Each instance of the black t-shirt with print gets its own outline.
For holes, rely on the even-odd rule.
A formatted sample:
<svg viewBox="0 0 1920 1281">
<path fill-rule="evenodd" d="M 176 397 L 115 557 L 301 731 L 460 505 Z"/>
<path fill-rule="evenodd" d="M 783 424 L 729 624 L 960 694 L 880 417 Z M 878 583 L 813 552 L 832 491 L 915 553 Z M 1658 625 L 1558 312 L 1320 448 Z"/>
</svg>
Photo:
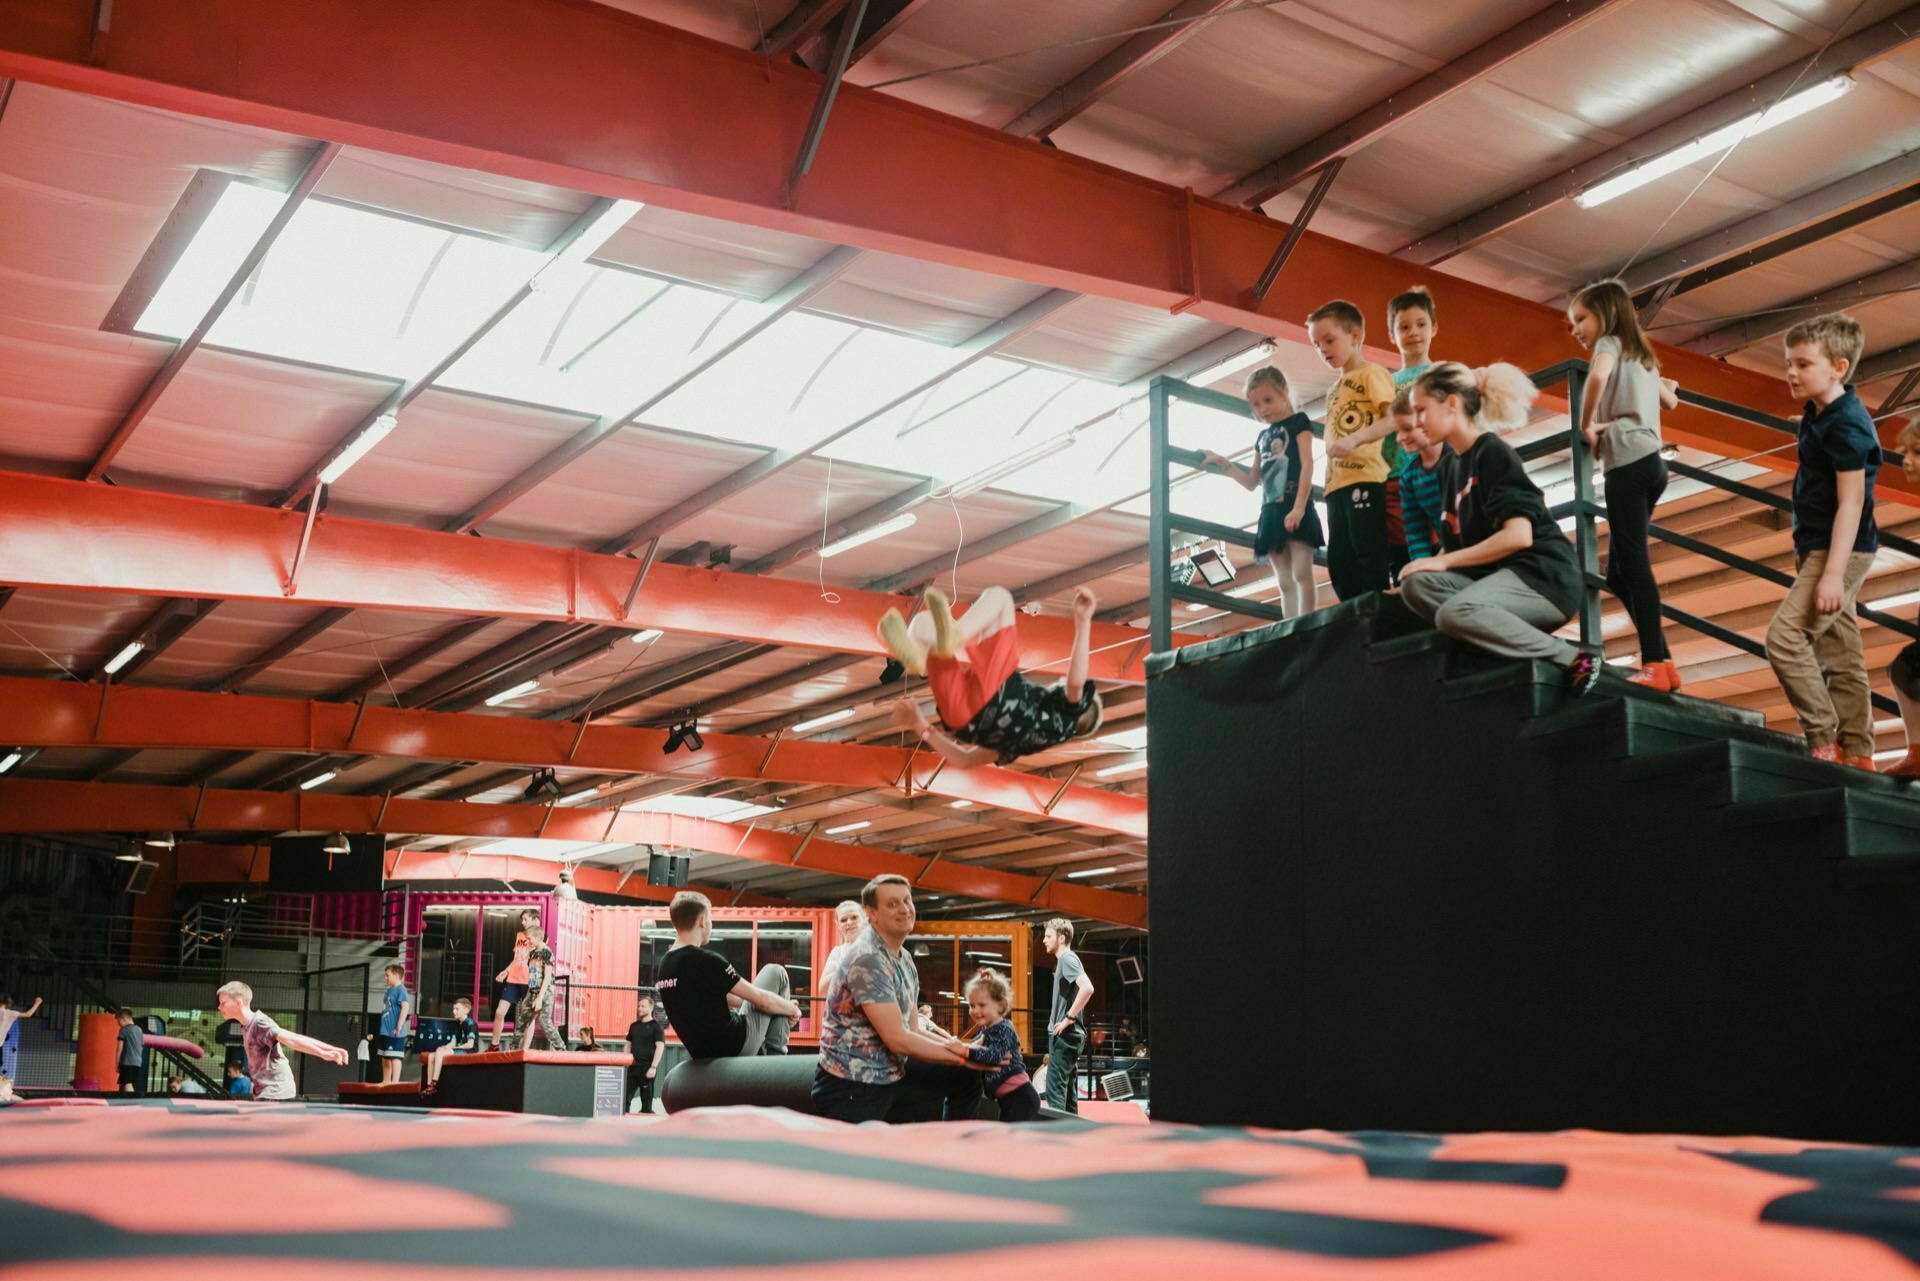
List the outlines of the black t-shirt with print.
<svg viewBox="0 0 1920 1281">
<path fill-rule="evenodd" d="M 671 949 L 661 963 L 656 988 L 673 1029 L 693 1058 L 732 1057 L 744 1047 L 746 1024 L 730 1010 L 726 998 L 741 978 L 722 954 L 707 948 L 685 946 Z"/>
<path fill-rule="evenodd" d="M 627 1032 L 628 1047 L 634 1063 L 628 1069 L 628 1075 L 642 1077 L 651 1066 L 655 1048 L 664 1038 L 664 1030 L 657 1018 L 649 1018 L 632 1023 Z"/>
<path fill-rule="evenodd" d="M 1091 680 L 1084 682 L 1082 698 L 1076 702 L 1066 696 L 1063 684 L 1041 687 L 1014 673 L 967 725 L 953 734 L 958 741 L 996 751 L 1000 765 L 1066 742 L 1074 736 L 1077 723 L 1092 707 L 1096 688 Z"/>
<path fill-rule="evenodd" d="M 477 1049 L 478 1039 L 478 1030 L 476 1021 L 470 1016 L 452 1021 L 451 1038 L 449 1044 L 456 1049 Z"/>
<path fill-rule="evenodd" d="M 1543 493 L 1526 474 L 1521 459 L 1509 444 L 1491 433 L 1484 433 L 1463 453 L 1443 455 L 1438 468 L 1442 487 L 1442 542 L 1446 552 L 1474 546 L 1494 536 L 1513 517 L 1525 517 L 1532 527 L 1532 546 L 1498 561 L 1453 570 L 1472 579 L 1482 579 L 1502 570 L 1511 570 L 1527 585 L 1570 616 L 1579 609 L 1583 578 L 1572 546 L 1549 514 Z"/>
</svg>

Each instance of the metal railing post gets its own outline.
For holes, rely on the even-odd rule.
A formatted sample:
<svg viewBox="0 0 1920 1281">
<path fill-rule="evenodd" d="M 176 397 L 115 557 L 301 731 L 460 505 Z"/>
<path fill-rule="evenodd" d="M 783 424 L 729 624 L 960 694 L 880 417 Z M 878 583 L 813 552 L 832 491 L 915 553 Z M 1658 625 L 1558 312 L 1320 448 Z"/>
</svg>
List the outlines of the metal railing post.
<svg viewBox="0 0 1920 1281">
<path fill-rule="evenodd" d="M 1580 645 L 1593 650 L 1602 644 L 1601 607 L 1599 591 L 1592 582 L 1600 573 L 1597 544 L 1596 507 L 1591 448 L 1580 430 L 1583 398 L 1588 374 L 1584 366 L 1569 370 L 1567 376 L 1570 424 L 1570 451 L 1576 500 L 1575 531 L 1576 552 L 1586 583 L 1583 589 L 1579 612 Z"/>
<path fill-rule="evenodd" d="M 1154 379 L 1149 388 L 1151 457 L 1150 537 L 1149 542 L 1150 572 L 1150 646 L 1153 652 L 1165 652 L 1171 648 L 1171 595 L 1170 565 L 1171 545 L 1170 512 L 1170 478 L 1168 472 L 1169 416 L 1170 400 L 1165 377 Z"/>
</svg>

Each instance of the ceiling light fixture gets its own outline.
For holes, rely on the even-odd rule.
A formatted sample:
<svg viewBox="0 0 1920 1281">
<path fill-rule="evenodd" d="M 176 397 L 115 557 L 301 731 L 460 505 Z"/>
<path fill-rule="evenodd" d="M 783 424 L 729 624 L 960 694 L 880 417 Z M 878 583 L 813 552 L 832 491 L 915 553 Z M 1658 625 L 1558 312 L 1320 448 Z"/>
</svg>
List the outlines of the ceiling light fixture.
<svg viewBox="0 0 1920 1281">
<path fill-rule="evenodd" d="M 957 809 L 963 809 L 970 808 L 974 805 L 974 801 L 962 799 L 951 802 L 950 808 Z"/>
<path fill-rule="evenodd" d="M 871 821 L 862 820 L 855 822 L 841 825 L 825 829 L 824 834 L 828 836 L 834 836 L 868 828 L 872 826 Z"/>
<path fill-rule="evenodd" d="M 300 790 L 312 790 L 330 781 L 336 777 L 336 771 L 326 771 L 302 781 L 299 785 Z"/>
<path fill-rule="evenodd" d="M 379 415 L 321 470 L 317 480 L 322 484 L 331 486 L 394 431 L 398 424 L 397 414 L 389 412 Z"/>
<path fill-rule="evenodd" d="M 521 697 L 538 689 L 539 685 L 538 680 L 526 680 L 495 694 L 484 700 L 486 706 L 492 707 Z"/>
<path fill-rule="evenodd" d="M 632 644 L 643 644 L 661 637 L 665 634 L 661 629 L 649 628 L 634 633 L 628 638 Z"/>
<path fill-rule="evenodd" d="M 853 532 L 820 547 L 817 554 L 823 559 L 833 557 L 843 552 L 910 527 L 917 523 L 917 515 L 908 511 Z"/>
<path fill-rule="evenodd" d="M 1905 605 L 1920 602 L 1920 591 L 1910 591 L 1865 602 L 1864 607 L 1871 610 L 1883 610 L 1895 608 Z"/>
<path fill-rule="evenodd" d="M 1073 432 L 1066 432 L 1002 461 L 950 486 L 945 496 L 956 500 L 964 499 L 1017 472 L 1064 450 L 1073 445 L 1077 438 Z"/>
<path fill-rule="evenodd" d="M 1199 386 L 1203 386 L 1268 359 L 1276 347 L 1272 340 L 1268 339 L 1256 343 L 1245 350 L 1216 362 L 1193 374 L 1186 381 Z"/>
<path fill-rule="evenodd" d="M 1144 759 L 1107 767 L 1096 771 L 1096 776 L 1102 778 L 1114 777 L 1143 771 L 1148 768 L 1148 761 Z"/>
<path fill-rule="evenodd" d="M 336 833 L 326 838 L 322 848 L 322 852 L 331 855 L 343 855 L 351 852 L 351 846 L 348 838 L 345 833 Z"/>
<path fill-rule="evenodd" d="M 851 719 L 855 713 L 853 708 L 846 708 L 798 723 L 791 727 L 791 733 L 802 734 L 835 723 Z"/>
<path fill-rule="evenodd" d="M 569 804 L 595 796 L 602 790 L 597 786 L 593 786 L 562 795 L 559 799 L 559 804 Z"/>
<path fill-rule="evenodd" d="M 554 258 L 554 264 L 561 265 L 584 264 L 618 232 L 637 213 L 645 207 L 643 202 L 617 198 Z"/>
<path fill-rule="evenodd" d="M 1764 111 L 1758 111 L 1635 166 L 1618 175 L 1591 186 L 1573 197 L 1580 208 L 1593 208 L 1683 168 L 1726 150 L 1742 141 L 1843 97 L 1855 84 L 1850 74 L 1838 74 L 1784 99 Z"/>
<path fill-rule="evenodd" d="M 146 648 L 143 640 L 135 640 L 129 642 L 108 661 L 103 669 L 105 674 L 110 676 L 118 673 Z"/>
<path fill-rule="evenodd" d="M 689 720 L 671 727 L 664 749 L 664 754 L 671 754 L 684 746 L 691 752 L 703 751 L 704 741 L 700 734 L 696 720 Z"/>
<path fill-rule="evenodd" d="M 4 757 L 0 757 L 0 774 L 4 774 L 20 763 L 25 754 L 19 750 L 11 750 Z"/>
<path fill-rule="evenodd" d="M 524 799 L 531 802 L 547 800 L 558 800 L 561 796 L 562 790 L 557 780 L 554 770 L 549 768 L 535 771 L 523 794 Z"/>
<path fill-rule="evenodd" d="M 1107 866 L 1090 869 L 1083 869 L 1067 873 L 1068 879 L 1080 879 L 1116 873 L 1120 869 L 1116 866 Z"/>
<path fill-rule="evenodd" d="M 150 847 L 164 849 L 172 849 L 176 847 L 176 839 L 173 833 L 168 832 L 164 833 L 154 833 L 144 838 L 143 843 Z"/>
</svg>

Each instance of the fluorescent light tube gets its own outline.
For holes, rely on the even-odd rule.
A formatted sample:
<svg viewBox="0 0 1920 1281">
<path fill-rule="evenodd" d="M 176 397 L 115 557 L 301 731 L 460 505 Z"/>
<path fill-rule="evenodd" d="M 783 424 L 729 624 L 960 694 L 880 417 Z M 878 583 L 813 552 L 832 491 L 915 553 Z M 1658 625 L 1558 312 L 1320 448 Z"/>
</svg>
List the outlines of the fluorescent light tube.
<svg viewBox="0 0 1920 1281">
<path fill-rule="evenodd" d="M 14 750 L 0 758 L 0 775 L 10 770 L 23 759 L 22 751 Z"/>
<path fill-rule="evenodd" d="M 962 799 L 951 802 L 950 808 L 957 809 L 963 809 L 970 808 L 974 805 L 974 801 Z"/>
<path fill-rule="evenodd" d="M 1075 443 L 1075 434 L 1068 432 L 1041 443 L 950 486 L 948 496 L 954 499 L 964 499 L 1029 466 L 1062 451 Z"/>
<path fill-rule="evenodd" d="M 1072 879 L 1087 878 L 1115 873 L 1120 870 L 1116 865 L 1096 868 L 1079 870 L 1067 873 L 1067 878 Z"/>
<path fill-rule="evenodd" d="M 328 782 L 336 777 L 336 771 L 327 771 L 302 781 L 299 785 L 300 790 L 311 790 Z"/>
<path fill-rule="evenodd" d="M 1102 778 L 1112 777 L 1144 771 L 1148 768 L 1148 760 L 1142 759 L 1136 761 L 1107 767 L 1096 771 L 1096 776 Z"/>
<path fill-rule="evenodd" d="M 830 558 L 850 549 L 881 538 L 912 526 L 918 521 L 915 513 L 903 513 L 889 519 L 861 529 L 820 547 L 817 554 L 822 558 Z"/>
<path fill-rule="evenodd" d="M 642 644 L 663 636 L 664 632 L 659 629 L 649 628 L 633 633 L 629 638 L 630 642 L 636 644 Z"/>
<path fill-rule="evenodd" d="M 397 426 L 397 415 L 390 413 L 380 415 L 351 441 L 343 451 L 324 467 L 317 479 L 324 485 L 333 485 L 393 431 Z"/>
<path fill-rule="evenodd" d="M 864 820 L 825 829 L 824 835 L 832 836 L 864 829 L 872 826 L 871 821 Z"/>
<path fill-rule="evenodd" d="M 1913 603 L 1920 602 L 1920 591 L 1911 591 L 1866 602 L 1864 607 L 1873 610 L 1886 610 Z"/>
<path fill-rule="evenodd" d="M 1270 357 L 1274 349 L 1273 341 L 1269 340 L 1260 342 L 1242 352 L 1219 361 L 1190 376 L 1186 381 L 1202 386 L 1266 360 Z"/>
<path fill-rule="evenodd" d="M 538 680 L 526 680 L 491 696 L 484 700 L 486 706 L 497 706 L 539 689 Z"/>
<path fill-rule="evenodd" d="M 596 796 L 600 790 L 599 786 L 594 786 L 569 793 L 560 797 L 557 803 L 566 804 Z"/>
<path fill-rule="evenodd" d="M 555 257 L 553 265 L 566 265 L 583 264 L 597 252 L 638 212 L 645 207 L 643 202 L 621 199 L 616 200 L 591 223 L 564 249 Z"/>
<path fill-rule="evenodd" d="M 145 649 L 144 641 L 135 640 L 128 643 L 108 661 L 104 669 L 105 674 L 110 675 L 116 674 Z"/>
<path fill-rule="evenodd" d="M 798 723 L 791 727 L 791 732 L 798 734 L 807 732 L 831 724 L 850 719 L 854 716 L 854 709 L 846 708 Z"/>
<path fill-rule="evenodd" d="M 1841 73 L 1785 99 L 1763 112 L 1756 112 L 1644 162 L 1575 195 L 1574 202 L 1582 208 L 1592 208 L 1730 148 L 1736 144 L 1840 98 L 1855 85 L 1852 76 Z"/>
</svg>

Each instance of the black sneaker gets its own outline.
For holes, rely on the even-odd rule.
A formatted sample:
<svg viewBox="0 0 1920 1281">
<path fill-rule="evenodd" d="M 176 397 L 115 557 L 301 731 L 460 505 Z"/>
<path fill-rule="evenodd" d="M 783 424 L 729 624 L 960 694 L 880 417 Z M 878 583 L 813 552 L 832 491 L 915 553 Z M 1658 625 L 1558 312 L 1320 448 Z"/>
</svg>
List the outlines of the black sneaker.
<svg viewBox="0 0 1920 1281">
<path fill-rule="evenodd" d="M 1582 651 L 1566 669 L 1569 680 L 1569 692 L 1571 697 L 1576 699 L 1585 697 L 1598 687 L 1604 664 L 1599 659 Z"/>
<path fill-rule="evenodd" d="M 900 681 L 905 673 L 904 666 L 896 659 L 889 658 L 878 678 L 881 684 L 890 684 Z"/>
</svg>

